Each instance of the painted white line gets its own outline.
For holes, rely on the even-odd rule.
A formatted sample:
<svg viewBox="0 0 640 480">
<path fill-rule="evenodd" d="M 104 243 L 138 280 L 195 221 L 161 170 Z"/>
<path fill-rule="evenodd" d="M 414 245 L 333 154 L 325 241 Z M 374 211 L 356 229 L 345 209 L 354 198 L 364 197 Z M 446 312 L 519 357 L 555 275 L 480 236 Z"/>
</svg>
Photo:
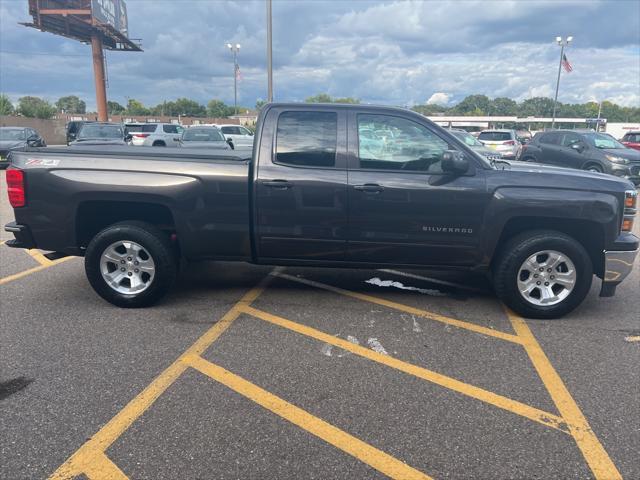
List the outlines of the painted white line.
<svg viewBox="0 0 640 480">
<path fill-rule="evenodd" d="M 375 285 L 381 287 L 391 287 L 400 289 L 404 290 L 415 291 L 424 294 L 432 296 L 447 296 L 442 292 L 435 289 L 424 289 L 416 287 L 406 286 L 400 282 L 395 281 L 391 280 L 383 280 L 377 277 L 375 277 L 365 281 L 365 283 Z"/>
<path fill-rule="evenodd" d="M 453 287 L 464 290 L 476 292 L 481 293 L 487 293 L 487 290 L 482 289 L 469 286 L 461 284 L 419 275 L 411 273 L 399 271 L 391 269 L 381 269 L 377 271 L 398 275 L 409 278 L 417 279 L 426 281 L 437 284 Z"/>
<path fill-rule="evenodd" d="M 388 353 L 384 348 L 377 338 L 369 338 L 367 341 L 368 346 L 374 351 L 379 354 L 388 355 Z"/>
</svg>

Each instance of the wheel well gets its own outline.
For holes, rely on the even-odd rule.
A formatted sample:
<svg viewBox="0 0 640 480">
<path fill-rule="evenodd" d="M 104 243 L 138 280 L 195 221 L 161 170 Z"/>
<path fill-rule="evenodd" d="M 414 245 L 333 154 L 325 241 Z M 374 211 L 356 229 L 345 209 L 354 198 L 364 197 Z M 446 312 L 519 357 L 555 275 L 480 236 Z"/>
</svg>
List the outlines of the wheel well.
<svg viewBox="0 0 640 480">
<path fill-rule="evenodd" d="M 591 259 L 593 265 L 594 273 L 600 276 L 603 274 L 603 260 L 604 230 L 598 223 L 586 220 L 576 219 L 565 219 L 538 217 L 519 217 L 510 220 L 506 223 L 494 251 L 492 265 L 497 258 L 501 248 L 510 239 L 516 235 L 531 230 L 552 230 L 561 232 L 571 237 L 582 245 L 588 253 Z"/>
<path fill-rule="evenodd" d="M 601 170 L 604 171 L 603 165 L 596 161 L 590 161 L 586 163 L 583 168 L 586 169 L 587 169 L 592 166 L 596 166 L 597 167 Z"/>
<path fill-rule="evenodd" d="M 76 217 L 76 239 L 78 247 L 86 247 L 94 236 L 100 231 L 108 226 L 121 221 L 132 220 L 143 221 L 153 225 L 170 235 L 175 232 L 175 223 L 171 212 L 166 206 L 157 204 L 139 202 L 95 201 L 81 203 L 78 209 Z"/>
<path fill-rule="evenodd" d="M 164 141 L 160 140 L 157 140 L 153 142 L 152 146 L 166 146 L 166 143 Z"/>
</svg>

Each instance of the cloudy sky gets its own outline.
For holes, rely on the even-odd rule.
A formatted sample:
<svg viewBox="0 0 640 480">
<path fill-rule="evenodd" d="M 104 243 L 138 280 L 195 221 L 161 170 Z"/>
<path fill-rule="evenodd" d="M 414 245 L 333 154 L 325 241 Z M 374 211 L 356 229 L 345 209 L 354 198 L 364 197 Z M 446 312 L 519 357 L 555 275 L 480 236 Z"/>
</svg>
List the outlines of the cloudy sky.
<svg viewBox="0 0 640 480">
<path fill-rule="evenodd" d="M 469 94 L 480 93 L 493 97 L 505 96 L 520 100 L 535 96 L 553 96 L 559 55 L 554 39 L 558 35 L 574 35 L 574 41 L 566 53 L 575 70 L 562 76 L 559 100 L 565 103 L 607 99 L 623 105 L 640 106 L 640 4 L 639 0 L 579 1 L 550 0 L 492 1 L 367 1 L 273 0 L 274 99 L 293 102 L 323 91 L 334 96 L 353 96 L 370 103 L 405 105 L 428 102 L 452 105 Z M 109 99 L 126 104 L 126 97 L 137 98 L 148 106 L 185 96 L 205 103 L 213 97 L 233 103 L 233 58 L 224 43 L 241 43 L 239 60 L 242 78 L 239 84 L 239 104 L 253 107 L 257 99 L 266 98 L 266 7 L 261 1 L 167 0 L 127 0 L 130 37 L 142 39 L 143 53 L 108 52 Z M 54 101 L 62 95 L 77 94 L 86 100 L 89 108 L 95 108 L 90 47 L 75 41 L 21 26 L 18 22 L 29 21 L 27 0 L 0 0 L 0 90 L 14 100 L 23 95 L 38 95 Z"/>
</svg>

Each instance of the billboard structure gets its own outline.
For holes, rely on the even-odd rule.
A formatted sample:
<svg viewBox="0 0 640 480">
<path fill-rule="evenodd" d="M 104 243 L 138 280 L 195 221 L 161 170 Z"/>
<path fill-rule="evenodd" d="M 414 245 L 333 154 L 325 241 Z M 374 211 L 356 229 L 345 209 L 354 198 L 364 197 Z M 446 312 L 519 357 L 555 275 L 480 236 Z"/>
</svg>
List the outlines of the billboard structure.
<svg viewBox="0 0 640 480">
<path fill-rule="evenodd" d="M 91 43 L 93 59 L 98 116 L 98 120 L 107 121 L 107 101 L 103 49 L 125 51 L 142 51 L 138 40 L 129 39 L 127 10 L 125 0 L 29 0 L 29 13 L 33 19 L 33 23 L 23 23 L 23 25 L 70 38 L 85 43 Z"/>
</svg>

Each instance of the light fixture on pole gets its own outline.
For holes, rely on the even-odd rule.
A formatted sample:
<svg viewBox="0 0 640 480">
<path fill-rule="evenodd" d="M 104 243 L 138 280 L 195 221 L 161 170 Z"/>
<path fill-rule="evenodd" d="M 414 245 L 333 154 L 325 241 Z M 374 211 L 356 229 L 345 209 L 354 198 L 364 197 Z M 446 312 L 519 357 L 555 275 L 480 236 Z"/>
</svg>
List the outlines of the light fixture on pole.
<svg viewBox="0 0 640 480">
<path fill-rule="evenodd" d="M 556 36 L 556 42 L 561 48 L 559 64 L 558 68 L 557 81 L 556 85 L 554 101 L 552 118 L 552 122 L 551 129 L 555 128 L 555 121 L 556 113 L 557 101 L 561 71 L 564 57 L 564 48 L 570 44 L 574 37 L 568 36 L 565 41 L 561 36 Z"/>
<path fill-rule="evenodd" d="M 239 72 L 239 67 L 237 61 L 237 55 L 241 47 L 240 44 L 235 44 L 227 43 L 226 45 L 230 50 L 233 54 L 234 68 L 234 111 L 237 116 L 237 112 L 238 114 L 237 107 L 237 80 Z"/>
</svg>

